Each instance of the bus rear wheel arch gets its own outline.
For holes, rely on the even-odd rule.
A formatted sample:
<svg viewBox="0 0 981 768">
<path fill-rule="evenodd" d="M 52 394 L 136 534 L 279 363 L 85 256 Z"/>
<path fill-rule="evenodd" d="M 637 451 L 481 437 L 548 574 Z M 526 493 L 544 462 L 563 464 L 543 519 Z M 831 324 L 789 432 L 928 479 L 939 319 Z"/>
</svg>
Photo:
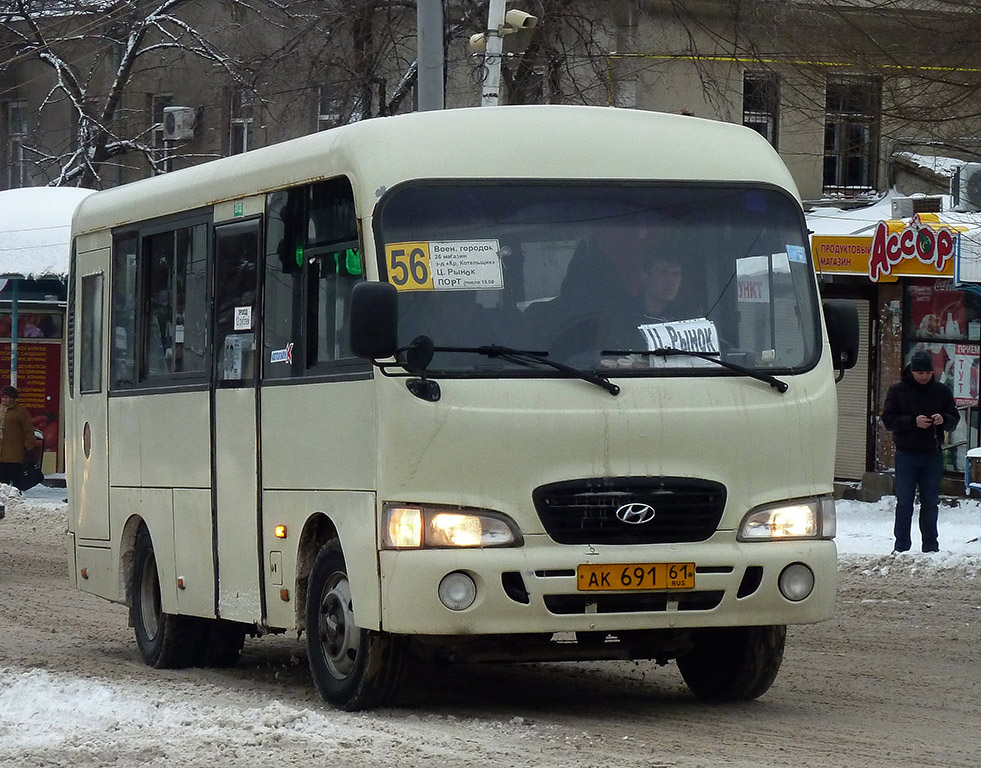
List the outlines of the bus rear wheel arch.
<svg viewBox="0 0 981 768">
<path fill-rule="evenodd" d="M 135 538 L 130 594 L 130 616 L 138 648 L 145 663 L 154 668 L 183 668 L 193 666 L 231 667 L 237 664 L 249 627 L 245 624 L 218 619 L 168 614 L 163 611 L 159 575 L 151 536 L 145 523 L 141 523 Z"/>
<path fill-rule="evenodd" d="M 130 617 L 139 651 L 145 663 L 154 668 L 181 668 L 191 666 L 196 663 L 200 656 L 204 637 L 200 620 L 196 618 L 165 613 L 162 608 L 160 581 L 153 545 L 148 528 L 142 523 L 135 540 L 130 598 Z"/>
<path fill-rule="evenodd" d="M 351 711 L 366 709 L 385 704 L 395 692 L 402 673 L 404 654 L 404 641 L 398 637 L 358 627 L 355 622 L 350 583 L 344 558 L 338 540 L 326 542 L 317 555 L 309 577 L 306 607 L 306 629 L 308 660 L 315 685 L 322 698 L 340 709 Z"/>
</svg>

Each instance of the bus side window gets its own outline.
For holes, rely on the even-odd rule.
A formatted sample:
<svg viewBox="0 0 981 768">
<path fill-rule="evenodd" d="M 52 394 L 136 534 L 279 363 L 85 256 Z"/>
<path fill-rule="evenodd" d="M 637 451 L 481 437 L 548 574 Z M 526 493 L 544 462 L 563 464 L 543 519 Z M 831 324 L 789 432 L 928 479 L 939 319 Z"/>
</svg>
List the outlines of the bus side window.
<svg viewBox="0 0 981 768">
<path fill-rule="evenodd" d="M 138 238 L 135 231 L 115 236 L 113 244 L 112 299 L 111 306 L 110 364 L 111 376 L 110 387 L 114 390 L 133 388 L 138 382 L 137 362 L 138 358 L 137 331 L 138 294 L 137 283 L 137 254 Z"/>
<path fill-rule="evenodd" d="M 102 323 L 103 301 L 103 276 L 99 274 L 82 276 L 81 287 L 80 382 L 79 390 L 82 394 L 102 391 L 102 345 L 103 327 Z"/>
<path fill-rule="evenodd" d="M 347 318 L 352 287 L 363 278 L 362 252 L 352 188 L 347 178 L 340 177 L 270 194 L 267 201 L 267 224 L 265 250 L 264 311 L 262 376 L 267 379 L 278 379 L 324 372 L 323 367 L 354 359 L 349 347 Z"/>
<path fill-rule="evenodd" d="M 144 311 L 142 316 L 143 378 L 158 378 L 178 374 L 202 373 L 206 370 L 207 322 L 207 225 L 200 224 L 149 234 L 143 237 L 141 262 L 145 275 Z M 124 272 L 118 278 L 117 287 L 123 287 L 128 278 Z M 128 322 L 128 315 L 120 315 L 121 322 Z M 117 344 L 125 341 L 124 335 L 119 337 Z"/>
</svg>

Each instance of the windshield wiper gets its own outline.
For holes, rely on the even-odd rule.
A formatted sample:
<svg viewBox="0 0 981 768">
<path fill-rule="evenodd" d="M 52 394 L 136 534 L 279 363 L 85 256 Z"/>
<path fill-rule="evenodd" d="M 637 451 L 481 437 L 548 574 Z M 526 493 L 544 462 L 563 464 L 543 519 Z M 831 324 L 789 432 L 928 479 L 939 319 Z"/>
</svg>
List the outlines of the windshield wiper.
<svg viewBox="0 0 981 768">
<path fill-rule="evenodd" d="M 708 360 L 720 366 L 766 383 L 781 393 L 785 393 L 790 388 L 787 383 L 769 374 L 762 372 L 722 359 L 718 353 L 706 353 L 698 351 L 669 348 L 660 348 L 652 350 L 602 350 L 601 355 L 619 355 L 624 356 L 628 355 L 659 356 L 688 356 Z"/>
<path fill-rule="evenodd" d="M 428 336 L 419 336 L 405 350 L 406 369 L 423 377 L 434 352 L 469 353 L 503 360 L 525 366 L 538 363 L 600 387 L 615 395 L 620 394 L 620 387 L 607 379 L 591 371 L 583 370 L 550 358 L 548 351 L 525 350 L 494 344 L 471 347 L 463 347 L 435 346 Z"/>
</svg>

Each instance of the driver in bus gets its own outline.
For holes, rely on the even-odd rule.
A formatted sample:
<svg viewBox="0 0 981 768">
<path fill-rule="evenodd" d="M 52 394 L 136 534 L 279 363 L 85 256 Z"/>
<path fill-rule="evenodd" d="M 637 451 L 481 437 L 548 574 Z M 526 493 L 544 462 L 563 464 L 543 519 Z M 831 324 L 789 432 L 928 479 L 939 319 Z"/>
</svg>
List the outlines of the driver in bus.
<svg viewBox="0 0 981 768">
<path fill-rule="evenodd" d="M 646 336 L 640 327 L 660 323 L 700 318 L 702 313 L 687 304 L 681 297 L 684 274 L 684 253 L 678 249 L 664 247 L 648 251 L 640 261 L 636 274 L 637 296 L 625 296 L 618 309 L 606 320 L 601 342 L 601 349 L 621 351 L 639 351 L 647 348 Z"/>
</svg>

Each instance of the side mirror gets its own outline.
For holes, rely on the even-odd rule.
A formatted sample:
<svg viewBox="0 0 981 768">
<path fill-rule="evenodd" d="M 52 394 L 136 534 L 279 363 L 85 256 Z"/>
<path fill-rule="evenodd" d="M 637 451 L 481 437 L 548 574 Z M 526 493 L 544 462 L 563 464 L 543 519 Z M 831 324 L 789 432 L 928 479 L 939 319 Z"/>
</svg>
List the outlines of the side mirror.
<svg viewBox="0 0 981 768">
<path fill-rule="evenodd" d="M 834 368 L 840 370 L 852 369 L 857 363 L 859 351 L 859 324 L 857 307 L 851 302 L 841 299 L 825 299 L 822 304 L 829 338 Z"/>
<path fill-rule="evenodd" d="M 363 282 L 356 285 L 352 292 L 350 316 L 350 342 L 353 353 L 359 357 L 374 360 L 394 357 L 397 349 L 398 329 L 398 296 L 396 288 L 391 283 Z"/>
</svg>

